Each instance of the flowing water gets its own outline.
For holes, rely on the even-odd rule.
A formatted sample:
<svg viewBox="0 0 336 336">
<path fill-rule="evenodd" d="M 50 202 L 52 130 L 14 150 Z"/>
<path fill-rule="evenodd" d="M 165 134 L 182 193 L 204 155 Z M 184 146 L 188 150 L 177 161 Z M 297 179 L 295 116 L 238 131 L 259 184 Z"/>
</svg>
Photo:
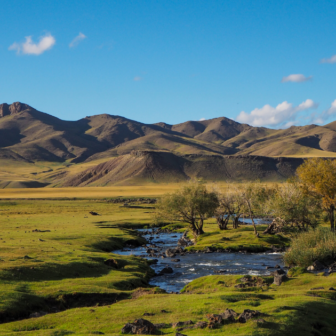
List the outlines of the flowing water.
<svg viewBox="0 0 336 336">
<path fill-rule="evenodd" d="M 269 275 L 273 269 L 266 269 L 266 265 L 273 267 L 277 265 L 283 266 L 282 253 L 242 253 L 220 252 L 214 252 L 212 253 L 197 253 L 187 254 L 183 256 L 177 255 L 173 258 L 164 258 L 158 257 L 158 263 L 150 266 L 158 273 L 166 266 L 173 268 L 173 273 L 154 277 L 150 280 L 150 284 L 161 288 L 169 292 L 178 292 L 187 284 L 197 278 L 218 273 L 224 274 L 261 275 Z M 147 234 L 143 236 L 148 242 L 150 237 L 154 237 L 150 243 L 156 245 L 155 249 L 163 253 L 166 249 L 177 247 L 178 240 L 182 237 L 182 233 L 162 233 L 158 234 Z M 135 248 L 125 248 L 121 250 L 113 251 L 113 253 L 124 255 L 132 255 L 141 256 L 147 259 L 154 259 L 147 254 L 145 246 Z M 172 261 L 172 259 L 179 259 L 179 262 Z"/>
</svg>

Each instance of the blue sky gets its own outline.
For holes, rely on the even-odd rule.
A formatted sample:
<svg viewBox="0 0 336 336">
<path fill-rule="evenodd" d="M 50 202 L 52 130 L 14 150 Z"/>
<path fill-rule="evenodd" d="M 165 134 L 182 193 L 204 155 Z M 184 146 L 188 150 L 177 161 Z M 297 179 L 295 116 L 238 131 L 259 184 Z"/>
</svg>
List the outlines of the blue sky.
<svg viewBox="0 0 336 336">
<path fill-rule="evenodd" d="M 313 123 L 325 123 L 336 120 L 336 57 L 332 58 L 336 53 L 336 1 L 317 0 L 273 1 L 223 1 L 212 0 L 140 1 L 42 0 L 2 0 L 0 27 L 0 103 L 20 101 L 63 119 L 74 120 L 90 115 L 105 113 L 122 116 L 147 123 L 163 121 L 171 124 L 223 116 L 253 125 L 277 128 Z"/>
</svg>

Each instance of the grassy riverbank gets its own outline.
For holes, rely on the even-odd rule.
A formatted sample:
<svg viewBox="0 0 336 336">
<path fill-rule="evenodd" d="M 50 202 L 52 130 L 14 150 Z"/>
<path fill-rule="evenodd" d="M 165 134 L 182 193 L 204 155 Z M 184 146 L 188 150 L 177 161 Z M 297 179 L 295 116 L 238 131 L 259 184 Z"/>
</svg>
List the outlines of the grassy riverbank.
<svg viewBox="0 0 336 336">
<path fill-rule="evenodd" d="M 153 205 L 139 202 L 130 207 L 124 207 L 122 203 L 113 203 L 100 199 L 67 199 L 19 200 L 0 200 L 0 219 L 1 223 L 0 244 L 0 320 L 0 335 L 83 335 L 94 334 L 119 335 L 122 325 L 139 317 L 147 311 L 156 315 L 146 318 L 155 323 L 172 323 L 181 320 L 205 321 L 207 313 L 218 313 L 228 307 L 240 312 L 246 308 L 257 309 L 270 316 L 262 317 L 268 322 L 261 326 L 251 321 L 245 324 L 232 324 L 210 332 L 214 334 L 243 335 L 281 335 L 281 331 L 289 334 L 291 324 L 297 336 L 297 322 L 303 319 L 304 331 L 312 330 L 312 319 L 322 319 L 328 333 L 331 316 L 336 313 L 333 292 L 327 289 L 332 286 L 336 287 L 335 276 L 326 277 L 302 274 L 290 280 L 280 287 L 269 286 L 262 289 L 237 290 L 234 285 L 239 282 L 239 276 L 211 276 L 195 280 L 189 284 L 182 295 L 152 294 L 130 299 L 137 287 L 147 287 L 147 281 L 152 274 L 147 262 L 134 256 L 119 256 L 108 251 L 122 247 L 126 243 L 144 242 L 129 229 L 152 225 Z M 255 238 L 250 227 L 244 226 L 237 230 L 219 231 L 214 221 L 210 219 L 205 226 L 206 234 L 201 237 L 194 248 L 201 249 L 212 246 L 235 250 L 244 249 L 255 250 L 288 244 L 288 239 L 278 236 Z M 210 331 L 198 329 L 181 332 L 189 335 L 208 335 Z M 27 318 L 32 312 L 48 312 L 46 316 L 35 318 Z M 108 266 L 103 262 L 112 257 L 117 263 L 117 267 Z M 89 211 L 96 211 L 100 216 L 90 216 Z M 311 291 L 312 287 L 321 287 L 325 290 Z M 161 329 L 165 333 L 173 333 L 172 329 Z M 318 331 L 322 336 L 330 334 Z M 184 231 L 184 225 L 177 226 Z M 169 313 L 161 313 L 162 308 Z"/>
<path fill-rule="evenodd" d="M 323 277 L 319 275 L 301 274 L 288 280 L 279 287 L 272 285 L 270 278 L 265 278 L 266 285 L 262 288 L 238 289 L 233 287 L 240 282 L 241 276 L 210 276 L 198 279 L 189 284 L 185 290 L 190 292 L 179 295 L 169 294 L 144 295 L 136 299 L 123 300 L 110 306 L 87 308 L 79 308 L 31 319 L 4 324 L 0 326 L 0 335 L 69 335 L 73 334 L 80 335 L 96 334 L 119 335 L 123 325 L 143 316 L 144 313 L 150 313 L 155 315 L 144 317 L 154 323 L 171 323 L 190 320 L 194 322 L 207 321 L 206 315 L 210 313 L 218 314 L 229 308 L 241 313 L 245 309 L 259 310 L 262 314 L 261 318 L 266 322 L 260 323 L 250 320 L 246 323 L 232 323 L 224 325 L 217 329 L 187 329 L 180 332 L 189 335 L 207 335 L 211 334 L 244 335 L 334 335 L 334 318 L 336 311 L 335 292 L 327 290 L 336 284 L 336 276 Z M 169 327 L 161 330 L 162 334 L 173 334 L 177 330 Z"/>
</svg>

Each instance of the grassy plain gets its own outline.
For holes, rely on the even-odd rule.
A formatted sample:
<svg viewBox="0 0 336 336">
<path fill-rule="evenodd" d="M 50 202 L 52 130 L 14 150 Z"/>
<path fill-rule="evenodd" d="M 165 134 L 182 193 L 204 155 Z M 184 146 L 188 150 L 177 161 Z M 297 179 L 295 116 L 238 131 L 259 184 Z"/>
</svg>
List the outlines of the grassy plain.
<svg viewBox="0 0 336 336">
<path fill-rule="evenodd" d="M 152 273 L 147 262 L 135 256 L 125 257 L 109 252 L 135 240 L 142 242 L 131 228 L 152 225 L 152 205 L 137 203 L 137 208 L 125 207 L 120 203 L 114 204 L 105 200 L 103 191 L 110 192 L 109 196 L 141 196 L 157 195 L 167 192 L 161 187 L 153 186 L 144 188 L 126 187 L 65 189 L 63 194 L 54 195 L 59 189 L 44 189 L 30 190 L 30 194 L 21 194 L 24 190 L 2 190 L 0 194 L 0 305 L 0 335 L 47 335 L 51 336 L 70 335 L 91 335 L 95 334 L 118 335 L 124 324 L 142 316 L 146 312 L 156 314 L 146 318 L 155 323 L 169 323 L 188 320 L 205 322 L 207 313 L 219 313 L 230 307 L 239 313 L 248 308 L 260 310 L 266 323 L 249 322 L 228 324 L 213 330 L 206 329 L 184 330 L 182 334 L 193 335 L 225 334 L 231 335 L 334 335 L 334 318 L 336 311 L 336 293 L 327 289 L 336 286 L 336 275 L 325 276 L 302 273 L 300 269 L 280 287 L 271 284 L 271 278 L 265 278 L 266 285 L 261 288 L 238 289 L 234 287 L 242 276 L 210 276 L 198 279 L 190 283 L 181 295 L 160 293 L 145 295 L 132 300 L 132 293 L 139 287 L 148 287 L 148 280 Z M 210 219 L 205 226 L 206 233 L 198 242 L 195 248 L 202 249 L 207 246 L 218 246 L 235 250 L 248 248 L 255 249 L 289 243 L 285 238 L 255 238 L 250 228 L 242 226 L 239 230 L 218 231 L 214 221 Z M 31 312 L 46 311 L 47 315 L 36 318 L 28 318 Z M 105 265 L 104 261 L 110 258 L 116 259 L 118 268 Z M 161 329 L 163 334 L 174 335 L 176 331 L 171 328 Z M 101 216 L 91 216 L 88 211 L 97 211 Z M 96 194 L 91 195 L 92 189 L 97 189 Z M 169 313 L 161 313 L 162 308 Z M 324 287 L 317 290 L 311 290 L 318 287 Z M 172 189 L 176 186 L 166 186 Z M 69 197 L 63 199 L 54 197 Z"/>
</svg>

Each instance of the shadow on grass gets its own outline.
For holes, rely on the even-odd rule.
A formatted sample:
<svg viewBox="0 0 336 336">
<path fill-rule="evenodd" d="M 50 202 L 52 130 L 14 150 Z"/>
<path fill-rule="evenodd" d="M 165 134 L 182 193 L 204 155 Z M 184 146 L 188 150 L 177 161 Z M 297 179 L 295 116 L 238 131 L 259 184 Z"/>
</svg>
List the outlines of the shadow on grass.
<svg viewBox="0 0 336 336">
<path fill-rule="evenodd" d="M 330 300 L 331 301 L 319 302 L 309 302 L 299 307 L 291 307 L 287 306 L 279 307 L 277 311 L 286 319 L 281 323 L 269 322 L 258 325 L 259 329 L 269 329 L 267 335 L 278 336 L 286 335 L 287 336 L 327 336 L 335 335 L 335 326 L 336 304 Z"/>
</svg>

